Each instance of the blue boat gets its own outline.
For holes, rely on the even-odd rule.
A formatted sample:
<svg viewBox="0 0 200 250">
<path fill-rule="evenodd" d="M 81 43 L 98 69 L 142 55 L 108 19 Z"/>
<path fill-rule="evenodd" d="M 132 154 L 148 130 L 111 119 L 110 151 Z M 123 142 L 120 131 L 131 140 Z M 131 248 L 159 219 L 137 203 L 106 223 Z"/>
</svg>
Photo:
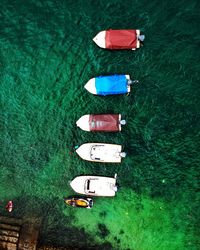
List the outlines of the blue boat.
<svg viewBox="0 0 200 250">
<path fill-rule="evenodd" d="M 100 95 L 104 96 L 109 95 L 126 94 L 130 92 L 130 85 L 134 83 L 138 83 L 138 81 L 137 80 L 133 81 L 130 79 L 130 75 L 111 75 L 107 76 L 100 76 L 93 78 L 88 81 L 84 87 L 91 93 L 95 95 Z"/>
</svg>

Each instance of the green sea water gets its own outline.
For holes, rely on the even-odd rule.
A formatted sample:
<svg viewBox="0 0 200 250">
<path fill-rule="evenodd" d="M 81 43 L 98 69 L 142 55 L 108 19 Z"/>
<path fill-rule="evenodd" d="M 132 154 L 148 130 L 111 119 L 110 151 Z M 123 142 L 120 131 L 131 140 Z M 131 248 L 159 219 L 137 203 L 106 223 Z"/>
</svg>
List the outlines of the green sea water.
<svg viewBox="0 0 200 250">
<path fill-rule="evenodd" d="M 0 216 L 40 218 L 42 222 L 39 241 L 39 245 L 73 246 L 89 248 L 94 245 L 95 249 L 134 250 L 200 250 L 200 111 L 200 90 L 199 86 L 200 76 L 200 35 L 199 31 L 200 15 L 200 2 L 196 0 L 163 1 L 129 0 L 50 0 L 46 1 L 38 0 L 0 0 L 0 71 L 1 119 Z M 79 174 L 113 176 L 116 172 L 121 186 L 115 198 L 94 198 L 94 209 L 76 209 L 64 206 L 63 197 L 74 194 L 68 183 Z M 111 51 L 100 49 L 91 40 L 98 32 L 109 28 L 116 29 L 140 29 L 146 36 L 144 46 L 136 51 Z M 82 87 L 91 77 L 115 73 L 130 74 L 133 79 L 137 79 L 141 82 L 132 88 L 130 95 L 101 97 L 91 95 Z M 83 161 L 72 150 L 73 145 L 80 145 L 86 142 L 100 142 L 122 144 L 128 156 L 119 164 L 102 164 Z M 120 113 L 128 121 L 121 133 L 88 133 L 76 128 L 76 122 L 82 115 L 90 113 Z M 14 201 L 14 211 L 9 215 L 5 210 L 4 206 L 9 199 Z"/>
</svg>

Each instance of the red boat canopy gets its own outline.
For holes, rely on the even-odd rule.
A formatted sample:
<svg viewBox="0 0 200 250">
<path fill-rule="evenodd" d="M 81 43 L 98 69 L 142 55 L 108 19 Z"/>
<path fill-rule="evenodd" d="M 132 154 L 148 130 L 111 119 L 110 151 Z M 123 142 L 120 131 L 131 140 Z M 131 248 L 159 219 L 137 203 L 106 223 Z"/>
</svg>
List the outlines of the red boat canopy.
<svg viewBox="0 0 200 250">
<path fill-rule="evenodd" d="M 106 42 L 106 48 L 109 49 L 128 49 L 137 48 L 137 34 L 136 30 L 108 30 L 107 29 L 105 38 Z"/>
<path fill-rule="evenodd" d="M 100 115 L 90 115 L 89 120 L 90 131 L 99 131 L 112 132 L 116 132 L 120 130 L 119 115 L 113 114 L 104 114 Z"/>
</svg>

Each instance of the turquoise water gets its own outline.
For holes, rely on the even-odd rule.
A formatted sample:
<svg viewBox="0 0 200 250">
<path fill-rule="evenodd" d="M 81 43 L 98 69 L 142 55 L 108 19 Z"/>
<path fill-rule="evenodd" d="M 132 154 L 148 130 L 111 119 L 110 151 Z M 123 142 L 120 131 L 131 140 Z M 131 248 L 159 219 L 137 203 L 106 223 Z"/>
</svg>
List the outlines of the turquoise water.
<svg viewBox="0 0 200 250">
<path fill-rule="evenodd" d="M 164 249 L 200 249 L 200 207 L 200 178 L 199 131 L 200 125 L 199 52 L 200 39 L 199 30 L 199 2 L 182 0 L 173 2 L 169 1 L 89 1 L 7 1 L 1 0 L 0 45 L 1 127 L 0 209 L 0 214 L 15 217 L 39 217 L 42 221 L 39 244 L 87 247 L 94 246 L 98 249 L 147 250 Z M 64 206 L 63 197 L 74 194 L 68 183 L 77 175 L 86 174 L 113 176 L 117 172 L 121 188 L 115 198 L 95 198 L 93 210 L 75 209 Z M 100 31 L 109 28 L 138 28 L 147 36 L 142 48 L 136 51 L 109 51 L 100 49 L 92 42 L 92 38 Z M 129 73 L 133 79 L 138 79 L 141 83 L 133 88 L 129 96 L 114 96 L 100 97 L 89 94 L 82 86 L 91 78 L 100 74 Z M 72 150 L 72 146 L 94 141 L 120 144 L 124 146 L 127 156 L 121 164 L 100 164 L 83 161 Z M 88 133 L 76 128 L 75 123 L 80 116 L 90 113 L 121 113 L 128 123 L 121 133 Z M 10 198 L 15 203 L 13 213 L 8 215 L 3 207 Z"/>
</svg>

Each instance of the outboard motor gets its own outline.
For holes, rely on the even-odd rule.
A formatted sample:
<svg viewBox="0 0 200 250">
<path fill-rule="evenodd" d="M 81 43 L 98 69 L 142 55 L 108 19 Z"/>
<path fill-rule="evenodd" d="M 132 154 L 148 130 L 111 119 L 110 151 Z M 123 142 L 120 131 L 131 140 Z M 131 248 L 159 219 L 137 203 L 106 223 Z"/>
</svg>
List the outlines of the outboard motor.
<svg viewBox="0 0 200 250">
<path fill-rule="evenodd" d="M 139 41 L 143 42 L 145 38 L 145 35 L 139 35 L 138 38 Z"/>
<path fill-rule="evenodd" d="M 126 125 L 126 120 L 121 120 L 120 123 L 122 125 Z"/>
<path fill-rule="evenodd" d="M 125 152 L 121 152 L 120 155 L 123 159 L 124 158 L 126 157 L 126 153 Z"/>
<path fill-rule="evenodd" d="M 137 80 L 128 80 L 127 83 L 129 85 L 136 84 L 140 82 Z"/>
</svg>

